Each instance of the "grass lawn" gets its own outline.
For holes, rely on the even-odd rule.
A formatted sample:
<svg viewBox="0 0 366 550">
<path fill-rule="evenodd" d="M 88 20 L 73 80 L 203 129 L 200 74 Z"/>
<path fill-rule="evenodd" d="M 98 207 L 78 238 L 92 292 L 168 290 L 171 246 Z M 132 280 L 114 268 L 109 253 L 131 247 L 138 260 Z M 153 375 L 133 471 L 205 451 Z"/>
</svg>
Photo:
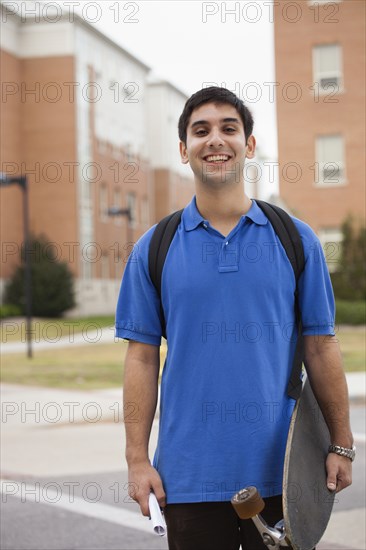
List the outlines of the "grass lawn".
<svg viewBox="0 0 366 550">
<path fill-rule="evenodd" d="M 118 387 L 122 387 L 123 371 L 123 366 L 128 344 L 122 340 L 111 344 L 91 344 L 80 346 L 70 346 L 53 350 L 34 351 L 34 357 L 29 359 L 23 354 L 9 354 L 1 356 L 1 381 L 9 383 L 85 390 Z M 166 348 L 161 346 L 161 366 L 164 364 Z"/>
<path fill-rule="evenodd" d="M 41 318 L 33 319 L 32 324 L 32 337 L 38 341 L 44 340 L 48 341 L 57 340 L 63 337 L 71 336 L 84 330 L 89 331 L 105 327 L 114 327 L 114 316 L 95 316 L 93 317 L 79 318 L 45 319 Z M 26 322 L 25 318 L 10 319 L 10 318 L 0 323 L 0 340 L 2 344 L 9 342 L 26 341 Z"/>
<path fill-rule="evenodd" d="M 122 386 L 123 370 L 123 365 L 128 343 L 121 341 L 110 344 L 90 344 L 82 346 L 73 346 L 43 351 L 36 351 L 33 359 L 27 359 L 24 354 L 10 354 L 1 356 L 1 382 L 85 390 L 118 387 Z M 340 342 L 346 372 L 363 371 L 365 367 L 365 327 L 355 327 L 341 326 L 337 333 L 337 337 Z M 166 352 L 166 348 L 161 346 L 161 365 L 163 366 Z"/>
<path fill-rule="evenodd" d="M 356 371 L 361 372 L 365 370 L 366 352 L 366 326 L 351 326 L 341 325 L 337 331 L 336 336 L 340 343 L 345 371 L 348 372 L 352 372 Z"/>
<path fill-rule="evenodd" d="M 27 359 L 24 354 L 11 354 L 2 356 L 1 365 L 1 380 L 8 383 L 78 389 L 97 389 L 122 386 L 123 362 L 127 346 L 124 342 L 109 345 L 101 344 L 92 344 L 80 346 L 72 346 L 51 350 L 35 351 L 33 359 Z"/>
</svg>

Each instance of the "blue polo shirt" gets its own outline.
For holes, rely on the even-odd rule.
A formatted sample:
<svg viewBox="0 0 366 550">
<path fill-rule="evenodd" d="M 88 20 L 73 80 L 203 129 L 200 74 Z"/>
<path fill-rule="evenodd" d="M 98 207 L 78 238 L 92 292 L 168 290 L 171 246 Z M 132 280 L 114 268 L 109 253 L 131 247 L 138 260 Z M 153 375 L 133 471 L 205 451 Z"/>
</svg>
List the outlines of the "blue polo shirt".
<svg viewBox="0 0 366 550">
<path fill-rule="evenodd" d="M 175 503 L 229 500 L 236 491 L 248 485 L 256 485 L 264 497 L 281 494 L 284 455 L 290 419 L 294 403 L 286 394 L 296 341 L 294 310 L 295 276 L 285 252 L 270 222 L 255 201 L 228 236 L 224 236 L 200 215 L 194 198 L 184 210 L 181 221 L 168 252 L 162 276 L 162 299 L 166 320 L 168 350 L 161 385 L 159 439 L 153 462 L 162 477 L 168 503 Z M 159 312 L 159 299 L 148 272 L 148 248 L 155 225 L 142 236 L 136 244 L 125 269 L 116 314 L 116 333 L 118 337 L 160 346 L 162 333 Z M 306 265 L 299 282 L 300 303 L 304 335 L 334 334 L 334 297 L 322 249 L 317 237 L 308 225 L 293 218 L 303 241 Z"/>
</svg>

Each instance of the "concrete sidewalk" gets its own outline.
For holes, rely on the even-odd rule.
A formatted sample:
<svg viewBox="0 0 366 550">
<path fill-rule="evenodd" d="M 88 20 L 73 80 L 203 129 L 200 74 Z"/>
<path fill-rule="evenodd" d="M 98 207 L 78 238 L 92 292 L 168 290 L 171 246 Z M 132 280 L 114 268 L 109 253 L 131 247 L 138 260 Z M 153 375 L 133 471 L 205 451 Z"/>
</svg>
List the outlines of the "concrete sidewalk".
<svg viewBox="0 0 366 550">
<path fill-rule="evenodd" d="M 361 402 L 365 402 L 366 390 L 366 372 L 354 372 L 352 373 L 346 373 L 346 376 L 349 394 L 350 400 L 354 402 L 360 401 Z"/>
</svg>

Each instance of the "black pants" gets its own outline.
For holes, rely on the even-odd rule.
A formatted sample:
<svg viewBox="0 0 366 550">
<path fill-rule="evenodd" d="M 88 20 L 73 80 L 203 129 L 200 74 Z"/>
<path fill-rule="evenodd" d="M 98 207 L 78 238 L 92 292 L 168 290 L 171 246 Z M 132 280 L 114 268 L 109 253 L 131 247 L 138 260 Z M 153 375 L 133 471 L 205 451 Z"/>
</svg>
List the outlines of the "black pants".
<svg viewBox="0 0 366 550">
<path fill-rule="evenodd" d="M 262 541 L 261 537 L 252 520 L 240 520 L 230 502 L 205 502 L 203 503 L 179 504 L 168 504 L 164 510 L 168 531 L 169 550 L 238 550 L 241 544 L 242 550 L 269 550 Z M 264 499 L 266 505 L 261 515 L 272 528 L 283 517 L 282 504 L 282 496 L 275 496 Z"/>
</svg>

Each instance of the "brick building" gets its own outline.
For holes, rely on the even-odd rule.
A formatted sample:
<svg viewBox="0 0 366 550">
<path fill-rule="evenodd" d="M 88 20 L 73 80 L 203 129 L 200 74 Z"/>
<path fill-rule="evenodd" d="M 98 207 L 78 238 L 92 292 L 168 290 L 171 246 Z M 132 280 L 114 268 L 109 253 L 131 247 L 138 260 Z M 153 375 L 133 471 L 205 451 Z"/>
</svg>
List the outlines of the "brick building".
<svg viewBox="0 0 366 550">
<path fill-rule="evenodd" d="M 365 9 L 365 2 L 357 0 L 327 0 L 288 2 L 282 0 L 274 4 L 278 140 L 280 175 L 280 194 L 290 210 L 312 226 L 318 233 L 323 243 L 341 240 L 340 225 L 350 213 L 359 222 L 364 220 L 365 212 Z"/>
<path fill-rule="evenodd" d="M 30 228 L 34 234 L 43 234 L 55 245 L 59 258 L 67 261 L 75 277 L 77 306 L 73 314 L 90 314 L 113 312 L 124 266 L 133 242 L 163 215 L 186 204 L 194 192 L 192 176 L 181 168 L 178 152 L 177 121 L 187 97 L 168 83 L 148 83 L 150 68 L 76 15 L 71 22 L 65 13 L 52 19 L 49 9 L 46 17 L 12 12 L 6 3 L 1 5 L 2 16 L 1 51 L 2 106 L 1 141 L 1 171 L 9 175 L 27 174 L 29 184 Z M 9 277 L 18 263 L 23 236 L 21 191 L 16 185 L 0 190 L 2 255 L 1 260 L 1 284 Z M 125 216 L 110 217 L 107 210 L 112 206 L 131 210 L 131 221 Z"/>
</svg>

